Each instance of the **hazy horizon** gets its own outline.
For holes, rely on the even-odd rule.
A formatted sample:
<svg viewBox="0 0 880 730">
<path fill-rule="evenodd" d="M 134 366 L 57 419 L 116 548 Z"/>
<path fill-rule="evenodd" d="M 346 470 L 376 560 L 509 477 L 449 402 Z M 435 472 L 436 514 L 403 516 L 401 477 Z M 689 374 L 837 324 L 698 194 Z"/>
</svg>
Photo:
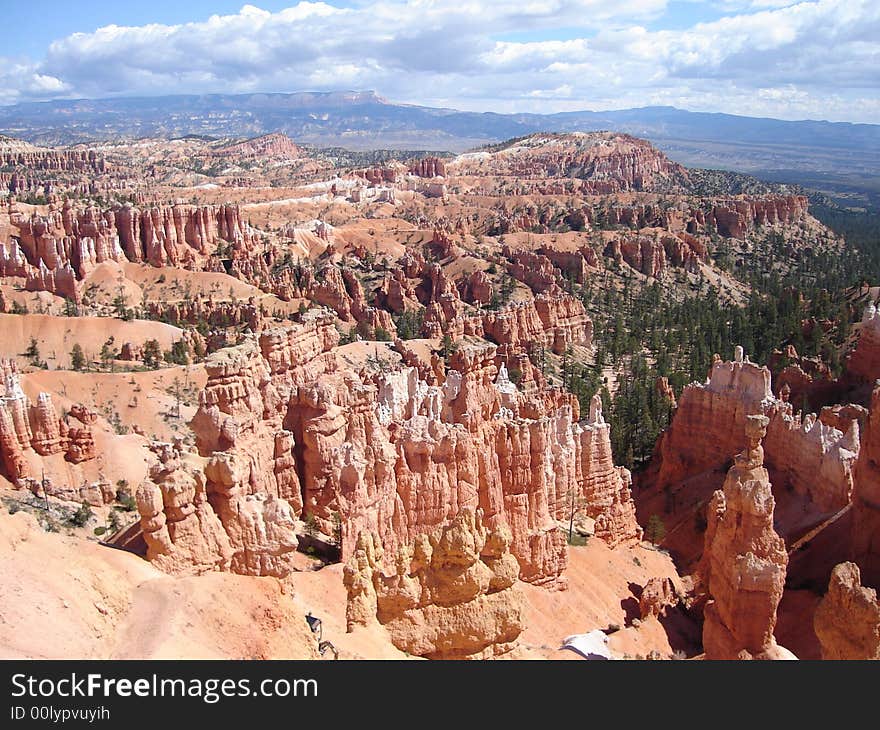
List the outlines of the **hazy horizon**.
<svg viewBox="0 0 880 730">
<path fill-rule="evenodd" d="M 880 123 L 880 4 L 866 0 L 816 0 L 805 2 L 781 0 L 622 0 L 612 6 L 600 0 L 546 0 L 517 7 L 496 3 L 465 3 L 446 0 L 364 0 L 293 3 L 276 0 L 247 5 L 223 0 L 198 0 L 188 3 L 157 0 L 144 7 L 89 1 L 70 13 L 69 2 L 35 0 L 6 9 L 6 23 L 18 30 L 5 43 L 0 74 L 0 105 L 32 101 L 249 93 L 288 93 L 369 89 L 394 102 L 469 111 L 509 113 L 551 113 L 582 110 L 605 111 L 668 105 L 682 110 L 779 119 Z"/>
</svg>

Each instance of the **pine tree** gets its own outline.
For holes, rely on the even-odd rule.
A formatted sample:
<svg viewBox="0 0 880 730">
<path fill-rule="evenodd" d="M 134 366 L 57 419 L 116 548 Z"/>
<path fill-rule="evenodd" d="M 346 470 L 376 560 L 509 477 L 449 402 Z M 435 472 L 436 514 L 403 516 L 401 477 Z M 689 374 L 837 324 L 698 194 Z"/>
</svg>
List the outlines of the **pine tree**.
<svg viewBox="0 0 880 730">
<path fill-rule="evenodd" d="M 144 345 L 143 356 L 144 364 L 148 367 L 157 368 L 162 356 L 161 347 L 159 343 L 156 339 L 146 340 Z"/>
<path fill-rule="evenodd" d="M 666 527 L 659 515 L 655 514 L 652 514 L 647 524 L 645 531 L 645 536 L 654 546 L 663 541 L 666 534 Z"/>
<path fill-rule="evenodd" d="M 79 343 L 75 343 L 70 354 L 72 368 L 76 371 L 82 370 L 86 364 L 86 358 Z"/>
</svg>

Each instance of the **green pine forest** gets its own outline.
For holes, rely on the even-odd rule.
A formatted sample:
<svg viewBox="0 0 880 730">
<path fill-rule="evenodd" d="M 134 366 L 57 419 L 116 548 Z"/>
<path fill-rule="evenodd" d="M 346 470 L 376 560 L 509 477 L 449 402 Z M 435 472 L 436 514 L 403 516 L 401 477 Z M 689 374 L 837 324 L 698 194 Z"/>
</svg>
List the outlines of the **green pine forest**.
<svg viewBox="0 0 880 730">
<path fill-rule="evenodd" d="M 582 298 L 594 322 L 594 340 L 597 344 L 596 365 L 579 363 L 570 352 L 562 359 L 561 374 L 563 385 L 578 397 L 584 414 L 594 393 L 601 392 L 605 417 L 611 426 L 611 440 L 616 462 L 636 471 L 648 461 L 661 432 L 668 426 L 672 410 L 669 401 L 656 391 L 657 377 L 666 377 L 678 397 L 685 384 L 706 379 L 714 352 L 729 360 L 739 343 L 753 362 L 767 364 L 773 351 L 791 343 L 801 356 L 820 357 L 837 377 L 850 339 L 852 323 L 860 319 L 864 307 L 856 295 L 862 285 L 880 282 L 880 213 L 858 212 L 822 204 L 811 206 L 811 213 L 846 240 L 844 252 L 823 253 L 805 249 L 793 266 L 780 266 L 786 259 L 785 244 L 778 232 L 769 232 L 755 254 L 732 266 L 731 274 L 750 288 L 747 300 L 742 306 L 724 300 L 713 287 L 681 296 L 680 291 L 688 289 L 683 272 L 675 273 L 680 282 L 643 284 L 630 272 L 622 271 L 623 287 L 610 286 L 601 278 L 582 287 L 569 282 L 569 289 Z M 615 370 L 619 388 L 612 399 L 603 382 L 602 366 Z M 812 411 L 826 404 L 803 403 Z M 826 326 L 803 327 L 804 323 L 823 322 Z"/>
</svg>

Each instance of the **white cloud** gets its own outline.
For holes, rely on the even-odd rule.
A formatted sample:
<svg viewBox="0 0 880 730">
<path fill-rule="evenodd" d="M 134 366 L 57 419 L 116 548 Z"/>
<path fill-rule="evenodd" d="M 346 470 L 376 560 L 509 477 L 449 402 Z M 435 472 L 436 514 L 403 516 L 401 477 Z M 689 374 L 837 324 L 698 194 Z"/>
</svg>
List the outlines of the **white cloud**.
<svg viewBox="0 0 880 730">
<path fill-rule="evenodd" d="M 719 6 L 730 15 L 682 30 L 647 30 L 662 25 L 667 0 L 534 0 L 517 4 L 443 0 L 367 0 L 345 9 L 322 2 L 305 2 L 274 13 L 247 4 L 237 13 L 179 25 L 107 26 L 88 33 L 77 33 L 52 43 L 40 63 L 6 63 L 0 69 L 0 103 L 33 98 L 146 94 L 372 88 L 396 100 L 449 105 L 474 109 L 551 111 L 580 108 L 618 108 L 654 104 L 793 118 L 806 116 L 880 122 L 878 95 L 880 81 L 880 4 L 874 0 L 822 0 L 794 3 L 777 0 L 720 0 Z M 561 28 L 581 30 L 575 40 L 497 41 L 492 38 L 513 32 L 540 34 Z"/>
</svg>

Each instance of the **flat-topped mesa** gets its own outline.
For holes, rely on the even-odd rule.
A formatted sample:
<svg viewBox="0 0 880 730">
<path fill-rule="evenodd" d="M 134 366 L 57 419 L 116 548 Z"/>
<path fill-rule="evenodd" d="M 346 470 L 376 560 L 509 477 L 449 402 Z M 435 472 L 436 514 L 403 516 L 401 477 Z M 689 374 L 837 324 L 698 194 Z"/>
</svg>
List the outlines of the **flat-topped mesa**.
<svg viewBox="0 0 880 730">
<path fill-rule="evenodd" d="M 848 356 L 846 362 L 846 373 L 849 378 L 873 384 L 876 379 L 880 377 L 880 313 L 872 300 L 867 305 L 862 318 L 859 339 L 856 346 Z"/>
<path fill-rule="evenodd" d="M 858 461 L 856 465 L 854 479 L 855 483 L 853 504 L 852 559 L 858 564 L 867 585 L 880 588 L 880 383 L 873 389 L 868 419 L 864 429 Z"/>
<path fill-rule="evenodd" d="M 703 642 L 706 659 L 774 659 L 795 658 L 792 654 L 776 644 L 773 634 L 776 622 L 776 611 L 783 592 L 788 558 L 783 540 L 773 530 L 774 500 L 767 471 L 763 465 L 763 450 L 761 442 L 770 420 L 764 415 L 749 415 L 745 427 L 746 449 L 736 456 L 734 466 L 729 470 L 722 490 L 715 491 L 709 506 L 704 552 L 699 571 L 700 576 L 710 598 L 704 612 Z"/>
<path fill-rule="evenodd" d="M 628 190 L 657 192 L 681 187 L 686 184 L 688 177 L 685 169 L 672 161 L 646 141 L 623 134 L 606 132 L 564 134 L 536 134 L 493 151 L 480 151 L 461 155 L 446 166 L 453 175 L 485 175 L 514 177 L 522 192 L 529 190 L 568 192 L 605 195 Z M 552 185 L 553 179 L 569 179 L 572 183 L 566 186 Z"/>
<path fill-rule="evenodd" d="M 772 396 L 770 369 L 750 363 L 741 348 L 737 346 L 734 361 L 724 362 L 717 355 L 705 384 L 693 383 L 684 388 L 670 426 L 660 439 L 655 458 L 658 462 L 654 486 L 660 489 L 676 486 L 695 476 L 720 467 L 727 461 L 729 454 L 745 447 L 743 435 L 747 415 L 764 414 L 770 419 L 765 446 L 768 464 L 779 487 L 790 486 L 799 493 L 807 494 L 821 511 L 838 511 L 851 501 L 853 487 L 853 468 L 859 452 L 858 421 L 852 421 L 845 433 L 821 421 L 812 414 L 793 414 L 793 405 Z"/>
<path fill-rule="evenodd" d="M 394 557 L 394 566 L 386 566 L 381 542 L 377 536 L 362 532 L 358 536 L 356 548 L 344 571 L 344 582 L 348 593 L 347 616 L 348 630 L 353 631 L 358 626 L 380 624 L 387 630 L 393 644 L 409 654 L 434 659 L 484 659 L 506 653 L 512 649 L 523 628 L 523 597 L 516 585 L 519 567 L 510 552 L 511 535 L 506 529 L 490 530 L 483 526 L 481 512 L 464 509 L 447 524 L 419 537 L 410 545 L 402 546 Z"/>
<path fill-rule="evenodd" d="M 850 561 L 836 565 L 832 572 L 828 591 L 816 609 L 813 621 L 814 630 L 821 646 L 822 658 L 826 660 L 880 660 L 880 606 L 876 590 L 862 586 L 859 567 Z"/>
<path fill-rule="evenodd" d="M 302 152 L 288 136 L 280 132 L 276 132 L 213 148 L 211 155 L 222 157 L 296 159 L 301 156 Z"/>
</svg>

